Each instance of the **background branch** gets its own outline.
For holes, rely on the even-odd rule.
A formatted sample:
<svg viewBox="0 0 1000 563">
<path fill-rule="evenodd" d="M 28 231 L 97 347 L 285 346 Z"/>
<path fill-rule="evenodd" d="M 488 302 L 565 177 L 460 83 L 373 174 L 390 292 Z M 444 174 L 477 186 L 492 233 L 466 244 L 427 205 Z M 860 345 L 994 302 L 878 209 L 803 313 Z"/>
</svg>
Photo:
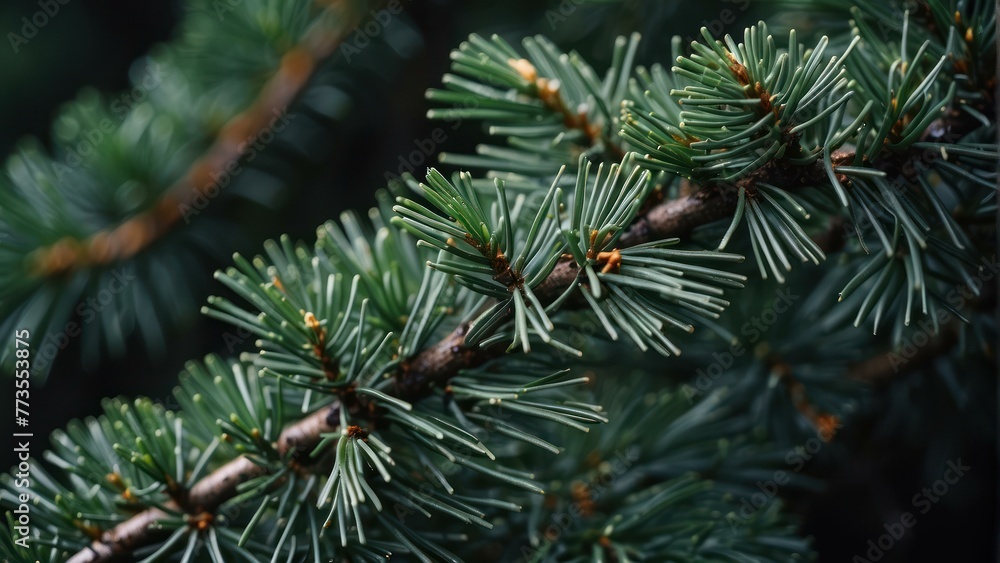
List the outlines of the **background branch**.
<svg viewBox="0 0 1000 563">
<path fill-rule="evenodd" d="M 230 119 L 218 132 L 215 139 L 200 158 L 191 164 L 186 173 L 167 190 L 153 207 L 134 216 L 114 227 L 101 230 L 82 240 L 64 238 L 51 246 L 35 250 L 29 258 L 34 273 L 41 277 L 55 276 L 90 266 L 108 264 L 135 256 L 175 227 L 182 216 L 182 207 L 192 203 L 214 184 L 212 173 L 218 173 L 242 157 L 240 148 L 247 138 L 266 127 L 277 111 L 281 111 L 297 97 L 321 61 L 330 56 L 339 44 L 353 31 L 361 16 L 360 11 L 350 8 L 350 0 L 332 0 L 324 9 L 324 13 L 298 44 L 284 55 L 277 70 L 264 86 L 255 101 L 246 109 Z M 337 25 L 336 33 L 330 33 L 329 18 L 344 22 Z"/>
</svg>

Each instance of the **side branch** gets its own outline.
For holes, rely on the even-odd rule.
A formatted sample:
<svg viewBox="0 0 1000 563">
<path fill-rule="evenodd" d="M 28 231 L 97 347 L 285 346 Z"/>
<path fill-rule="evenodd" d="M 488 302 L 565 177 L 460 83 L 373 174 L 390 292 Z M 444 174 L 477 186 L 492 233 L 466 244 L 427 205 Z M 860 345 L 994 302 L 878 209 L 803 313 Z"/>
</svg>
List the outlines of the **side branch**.
<svg viewBox="0 0 1000 563">
<path fill-rule="evenodd" d="M 699 190 L 693 194 L 661 203 L 649 209 L 647 213 L 636 220 L 632 225 L 619 239 L 620 246 L 625 247 L 633 246 L 660 239 L 687 235 L 696 227 L 729 217 L 734 213 L 737 199 L 721 189 Z"/>
<path fill-rule="evenodd" d="M 222 503 L 236 496 L 238 486 L 253 479 L 273 473 L 277 466 L 273 464 L 259 465 L 243 455 L 220 467 L 197 482 L 184 497 L 184 509 L 175 501 L 166 502 L 164 509 L 151 507 L 135 515 L 102 533 L 101 537 L 69 559 L 67 563 L 97 563 L 114 561 L 125 558 L 139 548 L 161 539 L 168 532 L 156 526 L 158 522 L 170 517 L 170 511 L 192 515 L 215 512 Z M 338 402 L 315 412 L 285 429 L 275 445 L 278 458 L 303 467 L 308 467 L 317 461 L 307 456 L 319 443 L 323 434 L 338 431 L 340 406 Z"/>
<path fill-rule="evenodd" d="M 619 246 L 623 248 L 658 240 L 688 235 L 694 228 L 733 216 L 737 204 L 736 189 L 741 188 L 753 191 L 758 182 L 767 182 L 789 190 L 824 184 L 829 181 L 822 163 L 817 161 L 810 165 L 792 165 L 782 160 L 772 160 L 730 185 L 716 185 L 697 188 L 690 194 L 655 204 L 638 217 L 619 239 Z M 439 342 L 426 349 L 411 361 L 403 365 L 398 376 L 405 389 L 420 391 L 409 396 L 416 398 L 428 394 L 430 386 L 442 384 L 461 370 L 477 366 L 503 353 L 503 348 L 472 351 L 464 345 L 464 335 L 469 327 L 462 325 Z M 579 268 L 573 260 L 561 260 L 534 292 L 544 306 L 553 302 L 574 284 L 578 283 Z M 953 113 L 930 124 L 923 140 L 940 140 L 942 131 L 948 131 L 948 139 L 956 139 L 975 126 L 967 120 L 957 121 Z M 843 247 L 842 238 L 846 232 L 840 219 L 835 219 L 831 230 L 818 236 L 820 242 L 827 250 L 837 250 Z M 831 155 L 834 166 L 850 164 L 855 160 L 856 152 L 836 151 Z M 845 185 L 849 180 L 842 175 L 836 176 Z M 909 159 L 919 157 L 916 153 L 907 155 Z"/>
</svg>

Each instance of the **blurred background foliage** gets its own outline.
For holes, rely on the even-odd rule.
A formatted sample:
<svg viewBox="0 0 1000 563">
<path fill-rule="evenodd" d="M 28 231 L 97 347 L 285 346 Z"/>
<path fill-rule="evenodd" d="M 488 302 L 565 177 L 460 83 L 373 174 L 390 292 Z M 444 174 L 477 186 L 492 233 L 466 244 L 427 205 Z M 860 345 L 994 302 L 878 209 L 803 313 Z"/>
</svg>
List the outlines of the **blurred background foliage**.
<svg viewBox="0 0 1000 563">
<path fill-rule="evenodd" d="M 396 173 L 402 158 L 409 158 L 418 175 L 436 160 L 423 149 L 460 151 L 486 138 L 478 122 L 446 131 L 444 143 L 431 142 L 442 123 L 426 119 L 425 89 L 440 86 L 441 75 L 449 69 L 448 53 L 471 33 L 502 35 L 513 43 L 526 36 L 542 32 L 564 51 L 575 49 L 597 68 L 605 68 L 614 38 L 637 30 L 642 36 L 637 63 L 668 62 L 672 35 L 693 39 L 702 25 L 715 34 L 739 31 L 759 19 L 775 21 L 775 5 L 747 0 L 715 0 L 689 3 L 628 0 L 605 2 L 510 0 L 502 2 L 443 0 L 403 1 L 403 13 L 389 24 L 376 49 L 366 49 L 348 61 L 341 50 L 325 63 L 305 95 L 332 103 L 338 108 L 327 120 L 311 115 L 249 167 L 259 173 L 237 176 L 234 192 L 281 177 L 281 186 L 265 198 L 227 198 L 207 212 L 234 219 L 244 228 L 221 253 L 256 253 L 263 241 L 285 232 L 293 239 L 313 240 L 316 226 L 350 209 L 367 210 L 387 173 Z M 963 463 L 973 468 L 941 506 L 918 518 L 918 524 L 883 561 L 990 561 L 997 539 L 995 434 L 996 420 L 996 382 L 977 393 L 980 432 L 967 432 L 967 425 L 944 424 L 962 412 L 924 412 L 919 405 L 939 393 L 942 379 L 918 376 L 872 392 L 885 399 L 911 405 L 915 415 L 894 424 L 864 405 L 885 405 L 885 401 L 866 402 L 830 447 L 824 447 L 802 472 L 826 480 L 820 491 L 783 491 L 792 511 L 801 517 L 803 533 L 813 536 L 820 561 L 846 561 L 911 507 L 911 497 L 937 477 L 924 469 L 946 459 L 936 443 L 959 443 Z M 27 135 L 51 148 L 53 118 L 61 106 L 87 87 L 113 96 L 127 86 L 131 64 L 160 42 L 171 38 L 182 9 L 181 1 L 71 0 L 15 55 L 7 38 L 1 46 L 0 153 L 9 155 Z M 234 337 L 232 327 L 198 314 L 189 310 L 163 353 L 151 354 L 141 346 L 129 346 L 120 358 L 99 355 L 98 363 L 85 369 L 80 364 L 82 339 L 74 339 L 58 357 L 44 386 L 34 388 L 32 430 L 40 438 L 73 419 L 97 413 L 102 397 L 147 395 L 174 407 L 171 392 L 185 361 L 212 353 L 230 355 L 250 347 L 253 338 Z M 37 1 L 19 0 L 0 3 L 0 32 L 19 32 L 24 17 L 38 11 Z M 200 271 L 187 271 L 198 304 L 221 287 L 211 281 L 211 272 L 229 261 L 203 260 Z M 10 447 L 3 446 L 3 467 L 14 465 Z M 777 328 L 773 339 L 795 328 Z M 11 436 L 6 417 L 2 441 Z M 693 372 L 697 366 L 670 365 Z"/>
</svg>

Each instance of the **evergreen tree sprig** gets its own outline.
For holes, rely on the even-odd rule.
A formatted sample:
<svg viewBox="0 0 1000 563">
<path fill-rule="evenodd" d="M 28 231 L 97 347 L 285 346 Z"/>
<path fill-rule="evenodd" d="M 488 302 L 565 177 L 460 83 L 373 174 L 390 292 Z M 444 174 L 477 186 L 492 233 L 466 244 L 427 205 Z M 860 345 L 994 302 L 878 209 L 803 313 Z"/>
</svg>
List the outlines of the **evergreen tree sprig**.
<svg viewBox="0 0 1000 563">
<path fill-rule="evenodd" d="M 842 376 L 852 365 L 868 380 L 888 379 L 900 366 L 882 352 L 889 338 L 865 338 L 849 324 L 894 317 L 892 340 L 898 342 L 917 311 L 936 316 L 949 305 L 948 285 L 974 282 L 979 233 L 996 234 L 976 219 L 995 209 L 994 115 L 955 107 L 979 98 L 968 88 L 944 84 L 962 70 L 946 63 L 962 51 L 953 40 L 923 44 L 912 56 L 905 17 L 901 44 L 891 45 L 856 28 L 849 41 L 819 40 L 808 50 L 792 34 L 780 50 L 763 23 L 747 30 L 742 43 L 705 37 L 669 71 L 633 69 L 634 42 L 621 40 L 604 82 L 577 58 L 538 38 L 525 41 L 528 61 L 503 41 L 473 37 L 453 55 L 456 74 L 436 100 L 472 105 L 463 116 L 498 120 L 498 131 L 511 133 L 513 152 L 488 151 L 500 174 L 480 182 L 463 172 L 449 178 L 434 169 L 391 204 L 385 192 L 365 225 L 350 214 L 319 228 L 315 246 L 280 238 L 251 260 L 238 255 L 217 277 L 238 299 L 212 298 L 204 312 L 256 335 L 255 350 L 236 361 L 190 364 L 176 393 L 182 409 L 168 412 L 148 400 L 105 402 L 105 414 L 56 434 L 50 458 L 60 476 L 42 472 L 39 499 L 49 515 L 28 549 L 3 538 L 2 554 L 50 560 L 73 553 L 72 562 L 136 558 L 303 560 L 404 558 L 459 561 L 482 545 L 464 535 L 469 528 L 534 562 L 592 559 L 791 559 L 809 552 L 775 507 L 737 518 L 733 500 L 784 460 L 774 444 L 817 430 L 831 435 L 862 394 Z M 733 344 L 744 316 L 726 316 L 761 300 L 747 297 L 734 308 L 730 295 L 751 281 L 733 270 L 744 257 L 721 249 L 752 251 L 763 279 L 791 285 L 790 258 L 817 263 L 836 256 L 810 273 L 820 280 L 802 307 L 758 330 L 748 354 L 707 392 L 649 389 L 621 372 L 633 348 L 673 355 L 693 348 L 697 365 L 716 354 L 721 339 Z M 916 358 L 950 361 L 966 351 L 954 345 L 996 329 L 980 318 L 942 334 Z M 575 526 L 558 541 L 546 541 L 542 520 L 577 508 Z M 642 461 L 612 472 L 615 450 L 635 445 Z M 836 226 L 832 242 L 814 242 L 813 215 Z M 524 137 L 561 147 L 525 168 L 525 154 L 540 148 Z M 610 494 L 598 497 L 585 482 L 611 477 Z M 644 153 L 606 150 L 616 134 Z M 983 19 L 960 14 L 934 20 L 940 27 Z M 17 487 L 5 477 L 0 500 L 14 505 Z M 851 53 L 849 60 L 824 54 L 831 44 Z M 712 329 L 701 341 L 687 334 L 698 324 Z M 595 332 L 575 346 L 581 320 Z M 942 157 L 910 172 L 929 151 Z M 832 306 L 837 287 L 850 305 Z M 966 47 L 988 34 L 973 29 Z"/>
</svg>

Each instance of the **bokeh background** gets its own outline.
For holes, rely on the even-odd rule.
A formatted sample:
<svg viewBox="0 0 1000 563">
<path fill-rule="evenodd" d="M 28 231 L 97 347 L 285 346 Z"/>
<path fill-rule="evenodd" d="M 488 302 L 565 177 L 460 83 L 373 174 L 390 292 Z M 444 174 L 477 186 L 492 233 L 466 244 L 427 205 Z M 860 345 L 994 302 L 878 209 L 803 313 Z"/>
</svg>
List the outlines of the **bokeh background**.
<svg viewBox="0 0 1000 563">
<path fill-rule="evenodd" d="M 424 89 L 439 85 L 441 75 L 447 71 L 449 51 L 471 32 L 502 34 L 513 43 L 526 34 L 545 33 L 564 49 L 575 48 L 598 68 L 604 68 L 615 36 L 638 30 L 643 36 L 640 63 L 668 63 L 670 36 L 693 37 L 701 25 L 721 25 L 727 32 L 742 33 L 744 24 L 769 18 L 775 9 L 763 1 L 642 2 L 629 0 L 578 8 L 575 2 L 508 0 L 503 2 L 403 1 L 404 11 L 388 28 L 390 53 L 364 53 L 326 93 L 340 103 L 336 118 L 311 128 L 307 152 L 292 151 L 279 144 L 251 166 L 286 180 L 266 205 L 237 198 L 211 208 L 210 212 L 242 217 L 247 228 L 228 251 L 256 252 L 264 240 L 286 233 L 297 239 L 313 240 L 315 227 L 345 210 L 370 208 L 374 191 L 384 186 L 384 173 L 397 171 L 400 156 L 409 154 L 440 125 L 425 119 Z M 51 122 L 57 109 L 87 87 L 112 94 L 128 86 L 129 66 L 157 43 L 170 39 L 184 8 L 179 0 L 71 0 L 15 55 L 6 34 L 20 30 L 22 18 L 38 10 L 37 1 L 5 0 L 0 6 L 0 70 L 0 154 L 8 155 L 26 135 L 49 144 Z M 871 435 L 869 429 L 879 412 L 865 414 L 836 438 L 851 455 L 809 464 L 804 472 L 826 479 L 827 487 L 818 494 L 793 493 L 785 499 L 801 520 L 803 532 L 813 536 L 822 562 L 847 561 L 867 549 L 867 541 L 884 533 L 882 526 L 910 508 L 912 496 L 928 483 L 916 468 L 933 453 L 907 442 Z M 184 362 L 213 352 L 227 355 L 236 352 L 224 336 L 229 327 L 193 313 L 164 355 L 151 356 L 135 345 L 119 359 L 103 358 L 99 365 L 82 368 L 78 338 L 58 358 L 45 385 L 32 391 L 32 427 L 36 460 L 48 433 L 71 419 L 97 414 L 102 397 L 146 395 L 167 402 Z M 955 486 L 963 492 L 927 513 L 881 561 L 996 561 L 997 526 L 996 443 L 971 441 L 961 461 L 974 468 Z M 478 123 L 459 127 L 437 150 L 469 148 L 483 135 Z M 255 175 L 236 178 L 236 189 L 253 189 Z M 226 265 L 206 263 L 205 270 L 188 274 L 210 280 L 212 269 Z M 10 446 L 0 449 L 3 467 L 14 464 Z M 7 444 L 11 423 L 3 416 L 2 443 Z M 737 19 L 727 23 L 718 19 L 728 9 Z M 339 53 L 329 64 L 345 68 Z M 208 282 L 207 291 L 219 293 L 222 288 Z M 417 169 L 434 163 L 432 156 Z M 995 411 L 987 423 L 996 425 Z"/>
</svg>

